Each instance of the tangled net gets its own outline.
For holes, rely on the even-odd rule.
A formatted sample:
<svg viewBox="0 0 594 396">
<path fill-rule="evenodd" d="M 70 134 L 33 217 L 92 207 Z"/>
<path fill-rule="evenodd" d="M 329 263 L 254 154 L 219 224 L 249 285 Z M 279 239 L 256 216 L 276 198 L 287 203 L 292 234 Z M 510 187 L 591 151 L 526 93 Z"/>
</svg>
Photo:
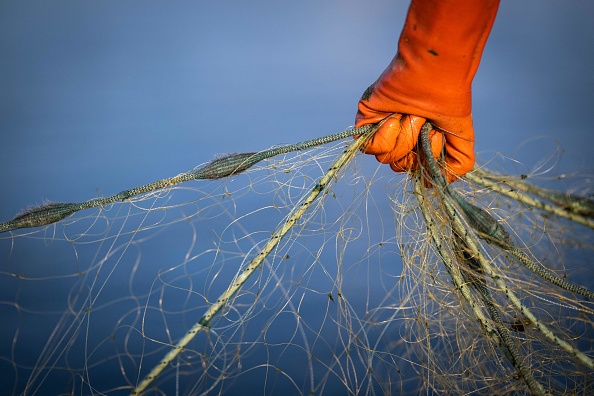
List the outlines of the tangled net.
<svg viewBox="0 0 594 396">
<path fill-rule="evenodd" d="M 225 176 L 161 185 L 152 190 L 133 190 L 81 204 L 48 204 L 33 208 L 0 226 L 1 301 L 0 385 L 14 394 L 299 394 L 435 394 L 480 393 L 585 394 L 594 386 L 592 270 L 593 205 L 590 180 L 577 174 L 556 178 L 552 171 L 515 175 L 488 171 L 497 164 L 477 168 L 463 180 L 446 187 L 438 164 L 430 162 L 415 174 L 400 176 L 354 154 L 373 130 L 365 130 L 359 139 L 300 148 L 245 164 L 258 153 L 231 155 L 179 176 L 198 173 L 230 158 L 235 161 Z M 548 188 L 555 182 L 563 184 L 559 194 Z"/>
</svg>

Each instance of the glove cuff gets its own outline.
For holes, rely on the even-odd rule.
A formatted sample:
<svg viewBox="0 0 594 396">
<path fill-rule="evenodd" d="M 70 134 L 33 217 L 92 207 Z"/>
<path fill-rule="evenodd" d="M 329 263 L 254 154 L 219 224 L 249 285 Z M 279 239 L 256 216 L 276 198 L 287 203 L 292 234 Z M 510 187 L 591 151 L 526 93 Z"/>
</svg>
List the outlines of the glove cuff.
<svg viewBox="0 0 594 396">
<path fill-rule="evenodd" d="M 377 112 L 412 114 L 432 119 L 438 114 L 454 117 L 468 117 L 471 113 L 471 84 L 478 67 L 487 38 L 494 22 L 499 0 L 413 0 L 399 42 L 398 53 L 371 89 L 368 96 L 369 106 Z"/>
</svg>

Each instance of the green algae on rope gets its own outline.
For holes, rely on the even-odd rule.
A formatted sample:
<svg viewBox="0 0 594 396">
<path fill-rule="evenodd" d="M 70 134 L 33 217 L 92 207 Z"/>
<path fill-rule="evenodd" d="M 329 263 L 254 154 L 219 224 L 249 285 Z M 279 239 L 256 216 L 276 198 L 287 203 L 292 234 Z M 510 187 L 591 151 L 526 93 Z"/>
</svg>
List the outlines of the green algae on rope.
<svg viewBox="0 0 594 396">
<path fill-rule="evenodd" d="M 523 265 L 532 272 L 551 283 L 565 290 L 590 298 L 594 298 L 594 292 L 584 287 L 573 284 L 557 276 L 543 267 L 536 264 L 527 254 L 522 251 L 514 244 L 508 231 L 494 218 L 489 213 L 483 209 L 470 203 L 460 196 L 452 186 L 446 183 L 437 163 L 433 157 L 429 157 L 430 149 L 428 134 L 431 128 L 428 122 L 423 127 L 420 138 L 425 153 L 427 157 L 427 162 L 433 178 L 440 188 L 444 189 L 448 196 L 452 198 L 458 205 L 462 211 L 468 223 L 477 233 L 479 237 L 488 242 L 495 244 L 505 251 L 510 253 Z"/>
<path fill-rule="evenodd" d="M 430 178 L 435 182 L 446 212 L 454 238 L 454 245 L 461 249 L 459 261 L 467 266 L 470 270 L 467 275 L 470 279 L 469 283 L 478 293 L 493 322 L 499 342 L 498 346 L 510 363 L 516 370 L 533 395 L 543 396 L 548 394 L 540 383 L 536 381 L 528 367 L 524 364 L 523 357 L 511 338 L 509 331 L 504 324 L 488 290 L 483 287 L 485 273 L 494 278 L 492 270 L 484 263 L 484 259 L 474 240 L 473 235 L 467 232 L 460 220 L 459 214 L 448 198 L 457 201 L 451 194 L 456 194 L 451 185 L 447 184 L 438 164 L 433 156 L 429 140 L 429 133 L 432 128 L 431 123 L 425 123 L 421 129 L 420 137 L 421 149 L 425 155 L 430 174 Z M 468 217 L 467 210 L 474 214 L 473 208 L 480 209 L 469 203 L 465 208 L 461 207 L 463 214 Z M 470 223 L 476 223 L 483 228 L 494 228 L 492 227 L 482 227 L 483 216 L 476 219 L 466 219 Z M 496 238 L 500 231 L 495 226 L 493 238 Z M 488 215 L 484 210 L 481 214 Z M 496 337 L 488 337 L 492 340 Z M 436 238 L 433 239 L 434 246 Z M 510 291 L 510 295 L 514 294 Z"/>
<path fill-rule="evenodd" d="M 373 125 L 367 125 L 357 128 L 350 128 L 338 133 L 293 144 L 285 145 L 258 152 L 236 153 L 215 159 L 201 168 L 194 170 L 166 179 L 160 180 L 141 186 L 123 191 L 109 197 L 92 199 L 81 203 L 47 203 L 26 210 L 11 220 L 0 223 L 0 233 L 12 231 L 17 229 L 38 227 L 55 223 L 79 211 L 96 207 L 124 201 L 138 195 L 177 185 L 188 181 L 201 179 L 216 180 L 236 175 L 245 171 L 263 160 L 282 154 L 286 154 L 291 152 L 300 151 L 350 137 L 363 135 L 372 130 Z"/>
<path fill-rule="evenodd" d="M 594 294 L 589 290 L 561 279 L 544 268 L 540 268 L 524 253 L 514 245 L 507 231 L 488 213 L 463 199 L 451 186 L 446 184 L 437 161 L 433 158 L 428 138 L 431 125 L 426 123 L 421 130 L 420 141 L 427 160 L 432 179 L 436 182 L 453 231 L 464 243 L 464 247 L 470 250 L 471 255 L 476 258 L 484 273 L 488 275 L 499 289 L 504 291 L 505 296 L 516 309 L 520 313 L 528 319 L 547 339 L 560 347 L 578 362 L 591 370 L 594 366 L 594 360 L 576 347 L 558 337 L 545 323 L 536 318 L 529 307 L 523 304 L 513 291 L 507 287 L 503 279 L 499 276 L 485 259 L 478 247 L 478 241 L 473 234 L 469 232 L 460 219 L 465 218 L 469 226 L 475 230 L 477 236 L 511 254 L 530 271 L 548 282 L 566 290 L 591 298 Z M 518 371 L 533 394 L 546 394 L 543 387 L 535 381 L 530 372 L 525 370 L 521 361 L 516 356 L 510 361 Z M 458 211 L 451 203 L 456 203 L 462 211 L 463 216 L 458 215 Z M 506 345 L 504 349 L 515 354 L 514 349 Z"/>
</svg>

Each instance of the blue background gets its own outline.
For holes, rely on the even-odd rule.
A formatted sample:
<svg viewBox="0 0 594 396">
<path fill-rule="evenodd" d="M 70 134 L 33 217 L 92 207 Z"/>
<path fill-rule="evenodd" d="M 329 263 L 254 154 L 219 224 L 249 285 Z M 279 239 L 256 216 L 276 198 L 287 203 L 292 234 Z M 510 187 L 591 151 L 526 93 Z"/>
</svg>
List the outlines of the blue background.
<svg viewBox="0 0 594 396">
<path fill-rule="evenodd" d="M 25 207 L 45 201 L 82 201 L 183 172 L 222 153 L 259 150 L 275 144 L 300 141 L 343 130 L 353 123 L 358 97 L 392 59 L 409 2 L 379 1 L 316 1 L 286 2 L 276 1 L 175 1 L 0 1 L 0 221 L 8 220 Z M 531 164 L 544 154 L 525 142 L 536 136 L 549 136 L 559 141 L 565 151 L 561 159 L 567 168 L 593 170 L 591 112 L 594 101 L 594 2 L 585 0 L 568 2 L 546 1 L 503 2 L 473 86 L 477 152 L 501 152 Z"/>
</svg>

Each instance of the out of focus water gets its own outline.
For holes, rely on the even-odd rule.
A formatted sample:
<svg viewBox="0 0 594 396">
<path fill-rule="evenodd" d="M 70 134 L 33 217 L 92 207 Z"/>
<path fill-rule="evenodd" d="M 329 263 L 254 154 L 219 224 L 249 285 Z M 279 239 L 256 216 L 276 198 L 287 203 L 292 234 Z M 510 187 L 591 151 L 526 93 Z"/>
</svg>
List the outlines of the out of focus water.
<svg viewBox="0 0 594 396">
<path fill-rule="evenodd" d="M 357 99 L 393 57 L 408 2 L 350 1 L 278 2 L 274 1 L 230 2 L 81 2 L 59 1 L 3 2 L 0 6 L 0 169 L 0 220 L 11 219 L 19 210 L 44 201 L 81 201 L 177 174 L 222 153 L 259 150 L 275 144 L 299 141 L 342 130 L 353 123 Z M 546 152 L 526 141 L 538 135 L 563 146 L 562 169 L 591 169 L 594 165 L 590 151 L 593 141 L 590 119 L 594 97 L 594 24 L 594 3 L 584 0 L 567 3 L 548 1 L 514 3 L 503 2 L 474 85 L 474 109 L 477 149 L 488 157 L 498 151 L 532 165 Z M 9 259 L 24 266 L 47 256 L 58 265 L 73 255 L 72 250 L 31 242 L 31 249 L 23 248 Z M 163 236 L 159 245 L 144 245 L 143 255 L 156 261 L 185 253 L 174 247 L 182 235 Z M 41 310 L 53 300 L 67 301 L 70 287 L 67 283 L 54 289 L 37 291 Z M 114 273 L 111 283 L 126 288 L 132 268 Z M 0 330 L 0 337 L 13 336 L 17 318 L 8 318 Z M 9 252 L 1 251 L 0 270 L 11 272 L 14 268 L 6 268 Z M 52 276 L 55 266 L 39 268 L 40 276 Z M 0 300 L 7 301 L 16 298 L 5 291 Z M 32 339 L 31 354 L 39 350 Z"/>
</svg>

